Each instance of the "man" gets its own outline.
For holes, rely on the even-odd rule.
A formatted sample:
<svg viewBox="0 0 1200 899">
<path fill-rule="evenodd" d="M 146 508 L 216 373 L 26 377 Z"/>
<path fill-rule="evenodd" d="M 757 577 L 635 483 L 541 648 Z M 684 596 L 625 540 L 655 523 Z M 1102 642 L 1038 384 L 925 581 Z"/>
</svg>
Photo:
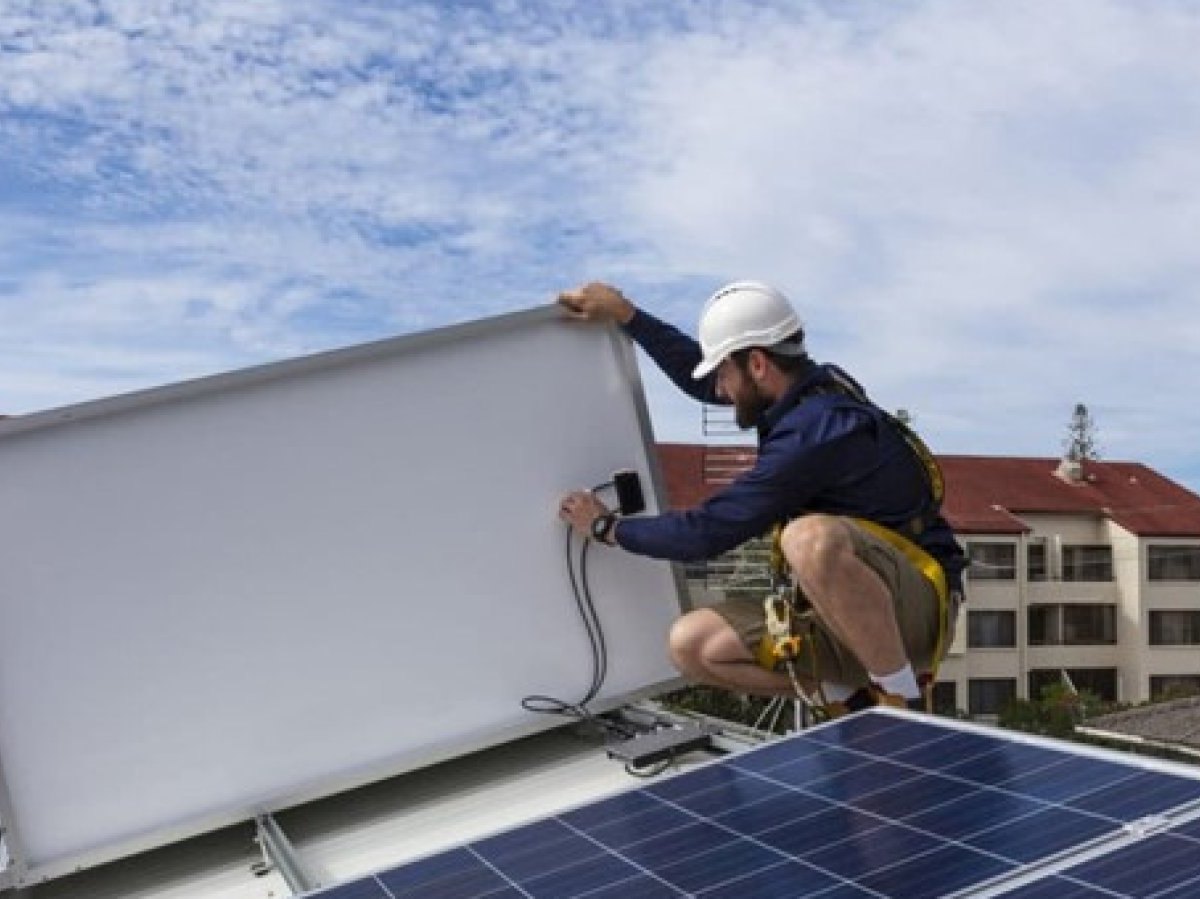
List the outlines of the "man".
<svg viewBox="0 0 1200 899">
<path fill-rule="evenodd" d="M 796 613 L 788 625 L 800 637 L 798 655 L 763 653 L 773 643 L 766 618 L 770 607 L 755 600 L 735 600 L 683 614 L 670 631 L 669 650 L 677 669 L 694 681 L 761 695 L 792 695 L 798 686 L 832 710 L 877 704 L 919 708 L 923 691 L 917 677 L 935 672 L 956 614 L 965 559 L 950 529 L 938 512 L 940 474 L 918 439 L 865 398 L 860 387 L 834 366 L 816 364 L 807 354 L 801 322 L 784 294 L 758 282 L 736 282 L 716 292 L 703 308 L 698 342 L 636 307 L 613 286 L 595 282 L 561 294 L 557 301 L 579 320 L 616 323 L 643 348 L 675 384 L 698 401 L 733 404 L 740 428 L 757 427 L 760 451 L 754 467 L 696 509 L 617 520 L 592 492 L 571 492 L 561 502 L 560 517 L 580 533 L 634 553 L 677 561 L 713 558 L 778 526 L 775 545 L 794 587 Z"/>
</svg>

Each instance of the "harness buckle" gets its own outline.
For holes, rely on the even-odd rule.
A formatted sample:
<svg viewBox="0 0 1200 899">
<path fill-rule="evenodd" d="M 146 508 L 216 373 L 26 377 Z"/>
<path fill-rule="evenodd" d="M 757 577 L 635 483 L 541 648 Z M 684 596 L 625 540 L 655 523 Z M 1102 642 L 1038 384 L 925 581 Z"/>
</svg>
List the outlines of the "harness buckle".
<svg viewBox="0 0 1200 899">
<path fill-rule="evenodd" d="M 793 608 L 791 601 L 782 593 L 766 597 L 764 601 L 764 618 L 773 653 L 777 661 L 792 662 L 798 658 L 802 644 L 802 638 L 793 634 L 792 622 Z"/>
</svg>

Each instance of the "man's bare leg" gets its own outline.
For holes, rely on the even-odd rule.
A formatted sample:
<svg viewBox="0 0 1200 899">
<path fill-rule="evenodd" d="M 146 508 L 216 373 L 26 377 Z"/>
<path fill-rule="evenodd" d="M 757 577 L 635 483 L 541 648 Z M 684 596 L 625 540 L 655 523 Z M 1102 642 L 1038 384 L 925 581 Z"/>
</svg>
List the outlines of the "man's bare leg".
<svg viewBox="0 0 1200 899">
<path fill-rule="evenodd" d="M 720 614 L 710 609 L 701 609 L 686 614 L 677 619 L 671 630 L 669 644 L 672 661 L 683 675 L 696 682 L 760 696 L 795 696 L 795 688 L 786 672 L 766 670 L 758 664 L 737 633 Z M 801 684 L 804 690 L 811 693 L 815 685 L 802 677 Z"/>
<path fill-rule="evenodd" d="M 828 630 L 857 657 L 873 678 L 880 678 L 905 669 L 909 662 L 896 618 L 894 600 L 881 578 L 855 554 L 848 523 L 833 516 L 810 515 L 796 519 L 786 527 L 782 536 L 783 552 L 804 594 Z"/>
</svg>

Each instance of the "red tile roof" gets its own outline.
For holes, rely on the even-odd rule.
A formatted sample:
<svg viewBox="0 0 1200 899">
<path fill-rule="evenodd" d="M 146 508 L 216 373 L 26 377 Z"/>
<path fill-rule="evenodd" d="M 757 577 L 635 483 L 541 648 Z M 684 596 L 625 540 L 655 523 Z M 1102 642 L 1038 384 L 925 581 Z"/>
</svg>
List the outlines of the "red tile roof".
<svg viewBox="0 0 1200 899">
<path fill-rule="evenodd" d="M 957 531 L 965 533 L 1019 534 L 1030 529 L 1020 518 L 1022 513 L 1074 514 L 1108 518 L 1135 535 L 1159 537 L 1200 537 L 1200 497 L 1139 463 L 1096 461 L 1083 463 L 1083 477 L 1074 484 L 1055 474 L 1061 464 L 1059 459 L 964 456 L 938 456 L 946 481 L 945 515 Z M 670 507 L 691 508 L 704 501 L 737 471 L 754 463 L 754 447 L 667 443 L 657 445 Z"/>
<path fill-rule="evenodd" d="M 962 456 L 938 456 L 947 482 L 945 515 L 958 530 L 965 532 L 1018 533 L 1027 529 L 1019 520 L 1021 513 L 1078 514 L 1107 518 L 1136 535 L 1160 537 L 1200 537 L 1200 497 L 1139 463 L 1098 461 L 1082 462 L 1082 478 L 1074 483 L 1055 474 L 1061 464 L 1059 459 Z"/>
<path fill-rule="evenodd" d="M 669 506 L 678 509 L 692 508 L 700 504 L 735 476 L 737 472 L 753 465 L 756 455 L 755 446 L 707 446 L 700 444 L 663 443 L 657 445 Z"/>
</svg>

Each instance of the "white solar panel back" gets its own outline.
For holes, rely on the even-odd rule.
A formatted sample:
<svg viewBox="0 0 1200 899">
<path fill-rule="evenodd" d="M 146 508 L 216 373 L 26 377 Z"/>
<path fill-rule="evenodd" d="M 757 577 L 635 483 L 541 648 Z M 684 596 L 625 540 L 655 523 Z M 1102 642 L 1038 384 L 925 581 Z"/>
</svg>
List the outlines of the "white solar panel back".
<svg viewBox="0 0 1200 899">
<path fill-rule="evenodd" d="M 551 308 L 537 310 L 0 422 L 0 810 L 17 863 L 16 883 L 45 878 L 509 739 L 551 723 L 521 710 L 521 697 L 541 692 L 576 700 L 591 680 L 589 645 L 570 593 L 557 499 L 565 489 L 592 486 L 624 467 L 641 473 L 652 511 L 657 507 L 658 482 L 645 406 L 629 345 L 613 331 L 564 321 Z M 591 553 L 591 580 L 611 659 L 600 706 L 673 681 L 663 641 L 683 598 L 670 566 L 599 548 Z"/>
</svg>

